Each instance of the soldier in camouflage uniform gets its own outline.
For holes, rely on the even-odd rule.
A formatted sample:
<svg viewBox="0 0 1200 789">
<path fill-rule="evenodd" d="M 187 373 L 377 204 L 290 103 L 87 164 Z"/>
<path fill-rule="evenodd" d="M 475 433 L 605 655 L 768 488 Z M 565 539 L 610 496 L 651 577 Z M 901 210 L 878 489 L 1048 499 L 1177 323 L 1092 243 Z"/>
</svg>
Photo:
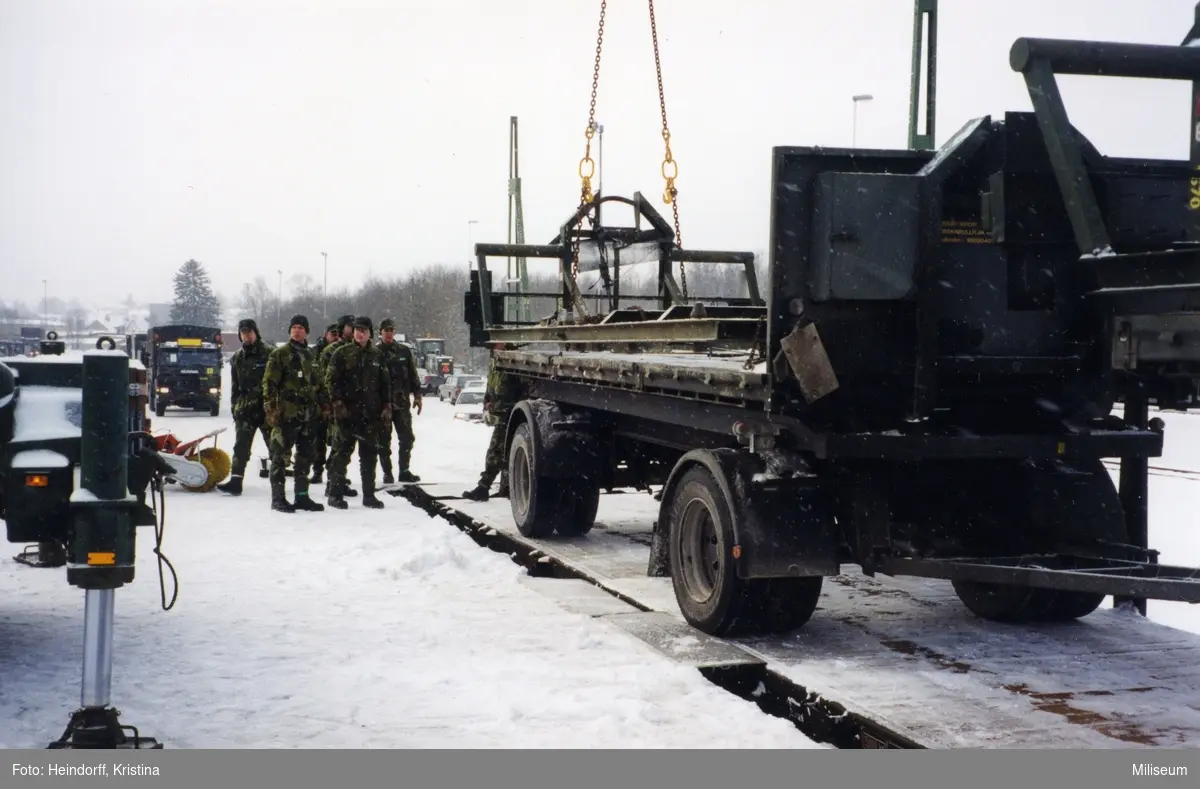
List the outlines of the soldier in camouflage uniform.
<svg viewBox="0 0 1200 789">
<path fill-rule="evenodd" d="M 488 501 L 490 486 L 498 475 L 502 476 L 496 496 L 504 498 L 509 495 L 507 473 L 507 459 L 504 452 L 508 421 L 512 410 L 518 402 L 526 397 L 525 385 L 515 376 L 502 374 L 495 368 L 494 360 L 490 363 L 485 398 L 485 422 L 494 428 L 485 456 L 485 467 L 476 487 L 463 493 L 464 498 L 476 501 Z"/>
<path fill-rule="evenodd" d="M 315 452 L 313 473 L 310 479 L 310 484 L 321 484 L 327 457 L 327 420 L 324 416 L 317 424 L 314 432 Z M 324 348 L 336 341 L 339 336 L 339 328 L 337 324 L 329 324 L 326 328 L 324 334 L 314 347 L 314 358 L 318 360 L 318 374 L 319 372 L 319 360 Z M 320 383 L 320 375 L 317 379 Z"/>
<path fill-rule="evenodd" d="M 289 325 L 290 342 L 273 350 L 269 356 L 263 381 L 263 399 L 267 422 L 272 428 L 270 448 L 270 477 L 272 493 L 272 510 L 292 513 L 296 510 L 322 511 L 325 507 L 309 498 L 309 472 L 315 452 L 314 439 L 315 425 L 319 421 L 323 403 L 322 393 L 319 389 L 312 349 L 307 345 L 308 321 L 304 315 L 295 315 Z M 294 448 L 294 476 L 295 504 L 287 502 L 285 495 L 285 465 Z"/>
<path fill-rule="evenodd" d="M 414 438 L 412 423 L 411 406 L 415 406 L 419 415 L 422 409 L 421 383 L 413 350 L 406 344 L 394 341 L 395 323 L 391 318 L 382 320 L 379 325 L 381 338 L 378 348 L 383 354 L 391 385 L 392 395 L 391 419 L 384 425 L 379 450 L 379 458 L 383 473 L 383 484 L 391 484 L 398 479 L 402 482 L 417 482 L 420 478 L 412 473 L 409 468 Z M 398 442 L 398 475 L 393 479 L 391 456 L 392 431 L 394 426 Z"/>
<path fill-rule="evenodd" d="M 337 329 L 342 334 L 323 348 L 319 354 L 317 364 L 319 385 L 324 390 L 328 365 L 334 351 L 343 345 L 349 343 L 353 343 L 353 325 L 356 317 L 352 315 L 343 315 L 338 320 Z M 324 447 L 320 450 L 323 456 L 328 457 L 328 453 L 332 453 L 336 438 L 337 425 L 329 413 L 324 413 Z M 358 495 L 343 477 L 343 486 L 342 495 L 346 497 L 353 497 Z M 326 460 L 323 468 L 328 469 L 328 460 Z M 327 495 L 331 490 L 327 483 L 326 489 Z M 326 403 L 330 399 L 326 393 Z"/>
<path fill-rule="evenodd" d="M 391 386 L 383 355 L 370 341 L 373 330 L 369 317 L 359 317 L 354 322 L 354 340 L 333 350 L 325 374 L 324 387 L 329 396 L 335 436 L 328 467 L 327 500 L 331 507 L 345 509 L 347 505 L 343 497 L 349 460 L 357 444 L 364 507 L 382 508 L 383 504 L 375 495 L 375 473 L 377 450 L 384 425 L 391 420 Z"/>
<path fill-rule="evenodd" d="M 231 410 L 235 424 L 235 441 L 230 478 L 227 482 L 217 485 L 217 489 L 232 495 L 242 494 L 244 472 L 249 459 L 256 431 L 261 431 L 265 447 L 270 448 L 271 436 L 266 423 L 262 383 L 270 351 L 259 335 L 258 328 L 254 319 L 243 319 L 238 326 L 242 347 L 235 352 L 230 364 L 231 378 Z"/>
</svg>

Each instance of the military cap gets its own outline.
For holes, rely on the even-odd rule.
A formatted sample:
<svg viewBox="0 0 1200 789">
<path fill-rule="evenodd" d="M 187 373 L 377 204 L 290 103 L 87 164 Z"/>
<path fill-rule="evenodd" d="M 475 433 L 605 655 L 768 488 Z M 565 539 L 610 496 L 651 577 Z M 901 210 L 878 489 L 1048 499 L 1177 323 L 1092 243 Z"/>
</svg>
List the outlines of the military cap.
<svg viewBox="0 0 1200 789">
<path fill-rule="evenodd" d="M 373 331 L 373 324 L 370 318 L 366 316 L 359 316 L 353 319 L 353 328 L 361 328 L 369 331 Z"/>
<path fill-rule="evenodd" d="M 395 323 L 393 319 L 389 318 L 385 318 L 380 322 L 379 327 L 379 331 L 391 330 L 395 330 Z"/>
</svg>

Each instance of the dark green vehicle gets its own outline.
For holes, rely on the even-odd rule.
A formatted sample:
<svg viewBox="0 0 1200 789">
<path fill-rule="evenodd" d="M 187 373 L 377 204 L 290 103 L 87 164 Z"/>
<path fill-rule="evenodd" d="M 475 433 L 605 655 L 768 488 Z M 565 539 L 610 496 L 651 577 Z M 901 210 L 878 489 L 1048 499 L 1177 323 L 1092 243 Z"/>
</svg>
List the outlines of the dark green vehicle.
<svg viewBox="0 0 1200 789">
<path fill-rule="evenodd" d="M 221 328 L 183 324 L 152 327 L 150 331 L 149 356 L 147 364 L 150 387 L 150 404 L 157 416 L 163 416 L 168 406 L 209 411 L 214 417 L 220 413 L 223 360 Z"/>
</svg>

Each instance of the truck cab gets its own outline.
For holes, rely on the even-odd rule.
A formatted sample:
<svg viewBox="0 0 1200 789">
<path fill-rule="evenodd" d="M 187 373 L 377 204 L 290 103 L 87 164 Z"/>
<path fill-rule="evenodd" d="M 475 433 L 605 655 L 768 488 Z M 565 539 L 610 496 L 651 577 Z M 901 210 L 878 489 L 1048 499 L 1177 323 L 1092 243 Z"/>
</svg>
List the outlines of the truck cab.
<svg viewBox="0 0 1200 789">
<path fill-rule="evenodd" d="M 156 415 L 162 417 L 169 406 L 209 411 L 212 416 L 219 416 L 220 410 L 223 366 L 222 339 L 219 327 L 207 327 L 180 325 L 155 327 L 150 332 L 149 355 L 150 401 Z"/>
</svg>

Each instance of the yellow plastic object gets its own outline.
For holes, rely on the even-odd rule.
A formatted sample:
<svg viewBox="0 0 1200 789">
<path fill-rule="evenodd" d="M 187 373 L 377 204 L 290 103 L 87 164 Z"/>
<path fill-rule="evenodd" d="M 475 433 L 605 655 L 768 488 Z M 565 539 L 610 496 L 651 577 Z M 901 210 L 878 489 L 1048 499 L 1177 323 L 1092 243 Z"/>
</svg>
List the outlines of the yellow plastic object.
<svg viewBox="0 0 1200 789">
<path fill-rule="evenodd" d="M 231 469 L 231 458 L 224 450 L 214 447 L 207 447 L 188 459 L 202 464 L 208 472 L 208 477 L 202 486 L 193 486 L 181 485 L 184 489 L 194 492 L 207 492 L 223 481 L 229 476 Z"/>
</svg>

